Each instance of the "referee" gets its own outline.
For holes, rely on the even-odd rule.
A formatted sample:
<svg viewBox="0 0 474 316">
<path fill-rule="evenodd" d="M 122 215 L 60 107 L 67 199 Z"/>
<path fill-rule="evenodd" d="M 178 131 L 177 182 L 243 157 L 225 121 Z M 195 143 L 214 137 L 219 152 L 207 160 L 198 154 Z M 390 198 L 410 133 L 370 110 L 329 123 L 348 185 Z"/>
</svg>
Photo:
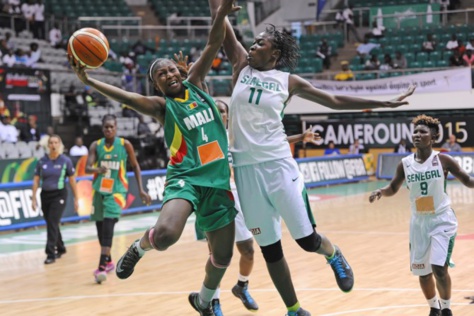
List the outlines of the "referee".
<svg viewBox="0 0 474 316">
<path fill-rule="evenodd" d="M 32 208 L 36 209 L 38 205 L 36 198 L 36 193 L 41 181 L 41 191 L 40 195 L 42 211 L 46 222 L 47 232 L 47 241 L 45 250 L 47 257 L 43 264 L 49 264 L 54 263 L 56 258 L 60 258 L 62 254 L 66 253 L 66 249 L 62 239 L 59 226 L 62 215 L 65 209 L 67 198 L 67 190 L 65 184 L 66 175 L 69 179 L 69 182 L 74 195 L 74 208 L 77 213 L 78 205 L 76 182 L 74 176 L 75 169 L 70 158 L 62 154 L 63 150 L 63 146 L 61 138 L 57 135 L 51 135 L 48 141 L 48 151 L 50 152 L 40 159 L 37 164 L 33 181 Z"/>
</svg>

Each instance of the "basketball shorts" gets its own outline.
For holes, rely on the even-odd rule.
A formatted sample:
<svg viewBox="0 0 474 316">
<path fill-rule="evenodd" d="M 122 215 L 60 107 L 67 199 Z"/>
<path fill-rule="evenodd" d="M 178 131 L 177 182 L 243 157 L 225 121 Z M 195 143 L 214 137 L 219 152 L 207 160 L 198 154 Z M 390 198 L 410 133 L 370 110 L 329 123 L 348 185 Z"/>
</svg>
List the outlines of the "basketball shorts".
<svg viewBox="0 0 474 316">
<path fill-rule="evenodd" d="M 410 266 L 413 274 L 419 276 L 423 276 L 432 273 L 432 265 L 443 266 L 448 263 L 451 267 L 451 256 L 454 246 L 454 241 L 456 236 L 458 223 L 453 210 L 450 209 L 442 213 L 431 215 L 419 215 L 412 216 L 410 226 Z"/>
<path fill-rule="evenodd" d="M 298 239 L 308 236 L 313 232 L 315 223 L 307 199 L 307 194 L 304 186 L 304 182 L 295 160 L 291 158 L 283 159 L 238 167 L 234 167 L 235 181 L 240 197 L 240 202 L 246 225 L 260 246 L 268 246 L 281 239 L 281 219 L 282 217 L 293 238 Z"/>
<path fill-rule="evenodd" d="M 91 220 L 96 221 L 101 221 L 105 218 L 119 218 L 121 214 L 122 210 L 126 204 L 126 194 L 121 193 L 107 194 L 101 194 L 100 192 L 94 191 L 93 194 L 92 209 L 91 216 Z"/>
<path fill-rule="evenodd" d="M 213 231 L 224 227 L 234 221 L 237 212 L 235 208 L 234 198 L 231 191 L 227 190 L 207 187 L 197 186 L 191 184 L 182 179 L 171 179 L 167 184 L 164 191 L 164 196 L 163 205 L 168 201 L 175 199 L 183 199 L 190 202 L 196 215 L 196 224 L 198 229 L 207 232 Z"/>
</svg>

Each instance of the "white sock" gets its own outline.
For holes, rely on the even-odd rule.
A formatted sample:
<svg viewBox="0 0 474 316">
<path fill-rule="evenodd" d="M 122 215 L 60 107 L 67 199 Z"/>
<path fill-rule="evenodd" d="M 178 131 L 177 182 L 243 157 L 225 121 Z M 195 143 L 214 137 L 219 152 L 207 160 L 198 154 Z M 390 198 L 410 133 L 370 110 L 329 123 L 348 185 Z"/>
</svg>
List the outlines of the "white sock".
<svg viewBox="0 0 474 316">
<path fill-rule="evenodd" d="M 213 299 L 219 299 L 220 297 L 220 287 L 218 287 L 215 292 L 212 298 Z"/>
<path fill-rule="evenodd" d="M 450 300 L 448 300 L 440 299 L 441 309 L 450 309 Z"/>
<path fill-rule="evenodd" d="M 203 308 L 204 308 L 208 307 L 213 297 L 214 293 L 217 290 L 213 289 L 210 289 L 204 286 L 204 284 L 203 284 L 199 293 L 199 305 Z"/>
<path fill-rule="evenodd" d="M 437 296 L 433 297 L 432 299 L 428 299 L 427 301 L 430 307 L 433 308 L 440 309 L 440 304 L 438 299 Z"/>
<path fill-rule="evenodd" d="M 140 257 L 143 257 L 144 253 L 145 255 L 146 250 L 141 247 L 140 244 L 141 238 L 139 241 L 138 239 L 135 243 L 135 245 L 138 251 Z"/>
<path fill-rule="evenodd" d="M 238 281 L 244 282 L 248 282 L 249 280 L 249 276 L 244 276 L 240 274 L 238 276 Z"/>
</svg>

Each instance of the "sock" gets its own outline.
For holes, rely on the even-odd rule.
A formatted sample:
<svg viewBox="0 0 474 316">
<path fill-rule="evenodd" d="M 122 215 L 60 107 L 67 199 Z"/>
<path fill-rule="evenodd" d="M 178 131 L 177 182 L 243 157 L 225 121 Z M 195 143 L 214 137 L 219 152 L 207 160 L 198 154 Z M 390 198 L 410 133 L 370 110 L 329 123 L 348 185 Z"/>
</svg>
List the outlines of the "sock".
<svg viewBox="0 0 474 316">
<path fill-rule="evenodd" d="M 297 312 L 300 308 L 300 304 L 298 301 L 297 303 L 290 307 L 287 307 L 287 310 L 290 312 Z"/>
<path fill-rule="evenodd" d="M 429 306 L 432 308 L 440 309 L 440 304 L 438 299 L 437 296 L 433 297 L 432 299 L 428 299 L 427 301 Z"/>
<path fill-rule="evenodd" d="M 136 247 L 136 248 L 138 251 L 139 256 L 142 257 L 143 257 L 144 253 L 145 255 L 146 250 L 143 249 L 140 245 L 140 240 L 139 240 L 134 243 Z"/>
<path fill-rule="evenodd" d="M 214 293 L 217 290 L 215 289 L 209 289 L 206 287 L 203 284 L 199 293 L 199 303 L 200 307 L 204 308 L 208 307 L 213 297 Z"/>
<path fill-rule="evenodd" d="M 441 310 L 442 309 L 450 309 L 450 299 L 448 300 L 440 299 Z"/>
<path fill-rule="evenodd" d="M 240 274 L 239 273 L 238 279 L 238 283 L 237 283 L 240 287 L 244 287 L 247 283 L 248 285 L 249 277 L 250 276 L 244 276 Z"/>
<path fill-rule="evenodd" d="M 212 298 L 212 300 L 217 299 L 221 298 L 220 297 L 220 287 L 218 287 L 215 292 Z"/>
<path fill-rule="evenodd" d="M 106 259 L 107 255 L 105 255 L 101 254 L 100 258 L 99 265 L 98 269 L 101 271 L 104 271 L 105 270 L 106 262 L 107 262 Z"/>
<path fill-rule="evenodd" d="M 330 260 L 334 258 L 336 252 L 336 248 L 333 246 L 333 251 L 332 255 L 328 257 L 329 256 L 325 256 L 327 260 Z"/>
</svg>

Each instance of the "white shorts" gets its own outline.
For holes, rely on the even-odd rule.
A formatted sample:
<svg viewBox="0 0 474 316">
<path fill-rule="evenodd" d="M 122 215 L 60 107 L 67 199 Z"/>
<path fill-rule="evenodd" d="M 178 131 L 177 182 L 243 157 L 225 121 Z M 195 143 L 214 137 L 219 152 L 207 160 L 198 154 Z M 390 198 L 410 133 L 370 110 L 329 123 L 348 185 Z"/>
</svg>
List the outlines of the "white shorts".
<svg viewBox="0 0 474 316">
<path fill-rule="evenodd" d="M 308 236 L 314 231 L 313 225 L 314 221 L 309 206 L 303 180 L 295 160 L 291 158 L 284 159 L 237 167 L 234 168 L 235 181 L 241 198 L 240 202 L 246 225 L 260 246 L 267 246 L 275 243 L 281 239 L 281 217 L 284 220 L 293 238 L 298 239 Z"/>
<path fill-rule="evenodd" d="M 244 217 L 242 212 L 239 200 L 239 197 L 234 181 L 231 180 L 231 187 L 232 193 L 234 197 L 235 203 L 235 208 L 236 208 L 238 212 L 235 218 L 235 242 L 237 243 L 245 241 L 246 241 L 253 238 L 252 234 L 247 227 L 245 223 Z"/>
<path fill-rule="evenodd" d="M 432 265 L 443 266 L 450 261 L 458 224 L 454 213 L 451 209 L 440 214 L 430 215 L 424 215 L 412 216 L 410 226 L 410 267 L 413 274 L 419 276 L 423 276 L 432 273 Z"/>
</svg>

